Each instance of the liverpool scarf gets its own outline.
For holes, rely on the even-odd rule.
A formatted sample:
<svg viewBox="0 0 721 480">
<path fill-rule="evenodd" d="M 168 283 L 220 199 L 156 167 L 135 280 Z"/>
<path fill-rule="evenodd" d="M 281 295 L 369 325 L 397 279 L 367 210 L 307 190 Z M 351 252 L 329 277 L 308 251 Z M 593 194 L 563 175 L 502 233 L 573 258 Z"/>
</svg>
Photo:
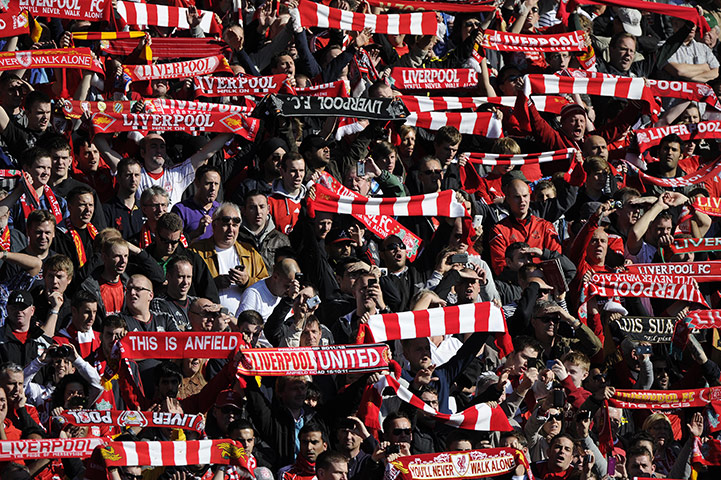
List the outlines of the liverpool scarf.
<svg viewBox="0 0 721 480">
<path fill-rule="evenodd" d="M 483 34 L 482 47 L 487 49 L 508 52 L 547 52 L 570 51 L 586 51 L 588 47 L 586 35 L 582 30 L 557 34 L 540 35 L 532 34 L 525 34 L 506 32 L 491 30 L 486 30 Z"/>
<path fill-rule="evenodd" d="M 721 281 L 721 261 L 706 261 L 702 262 L 666 263 L 631 264 L 626 267 L 626 272 L 648 275 L 686 275 L 692 277 L 699 283 L 712 282 Z"/>
<path fill-rule="evenodd" d="M 8 225 L 4 226 L 2 233 L 0 236 L 0 251 L 4 251 L 9 252 L 11 251 L 11 246 L 10 229 Z"/>
<path fill-rule="evenodd" d="M 513 472 L 517 466 L 521 465 L 525 466 L 527 471 L 531 470 L 523 451 L 508 447 L 509 448 L 496 448 L 451 452 L 445 452 L 406 456 L 391 462 L 391 475 L 396 474 L 395 478 L 402 480 L 452 479 L 471 479 L 505 475 Z"/>
<path fill-rule="evenodd" d="M 709 466 L 717 466 L 721 465 L 721 440 L 714 438 L 705 438 L 703 439 L 696 437 L 694 441 L 691 463 Z M 712 427 L 716 427 L 713 424 Z"/>
<path fill-rule="evenodd" d="M 73 226 L 68 227 L 68 232 L 70 235 L 74 245 L 77 257 L 78 257 L 79 265 L 82 268 L 87 261 L 87 257 L 84 245 L 78 231 Z M 97 228 L 90 223 L 86 227 L 91 238 L 93 241 L 98 233 Z"/>
<path fill-rule="evenodd" d="M 91 115 L 95 113 L 100 113 L 104 112 L 108 109 L 115 113 L 130 112 L 135 108 L 138 101 L 90 101 L 64 100 L 62 107 L 66 118 L 79 119 L 86 112 Z"/>
<path fill-rule="evenodd" d="M 104 20 L 110 21 L 112 17 L 112 9 L 111 0 L 75 0 L 71 1 L 59 0 L 19 0 L 19 7 L 28 11 L 34 17 L 50 17 L 66 19 L 86 20 L 93 22 L 98 22 Z"/>
<path fill-rule="evenodd" d="M 693 206 L 696 210 L 706 214 L 710 216 L 721 216 L 721 198 L 717 197 L 708 197 L 698 196 L 694 201 Z"/>
<path fill-rule="evenodd" d="M 445 89 L 474 88 L 478 86 L 478 75 L 476 71 L 472 69 L 434 68 L 405 68 L 397 67 L 392 69 L 390 80 L 392 86 L 397 89 L 402 90 L 422 90 Z"/>
<path fill-rule="evenodd" d="M 406 124 L 435 131 L 444 126 L 452 126 L 458 129 L 460 133 L 467 134 L 484 136 L 490 138 L 499 138 L 503 137 L 503 129 L 501 120 L 493 113 L 487 112 L 478 113 L 474 112 L 426 112 L 422 113 L 410 113 L 406 120 Z"/>
<path fill-rule="evenodd" d="M 697 283 L 694 278 L 683 275 L 649 275 L 625 273 L 606 273 L 593 275 L 590 283 L 586 285 L 591 295 L 598 295 L 605 298 L 618 297 L 631 297 L 664 298 L 693 302 L 707 306 L 706 301 L 699 291 Z"/>
<path fill-rule="evenodd" d="M 401 100 L 389 98 L 341 97 L 274 95 L 269 100 L 269 104 L 279 115 L 287 117 L 326 117 L 331 116 L 348 117 L 387 121 L 398 120 L 406 118 L 409 112 Z"/>
<path fill-rule="evenodd" d="M 688 325 L 691 328 L 702 329 L 717 328 L 721 328 L 721 310 L 695 310 L 689 312 L 685 317 L 689 320 Z"/>
<path fill-rule="evenodd" d="M 399 96 L 410 112 L 422 113 L 423 112 L 432 112 L 453 110 L 476 109 L 480 106 L 487 103 L 509 107 L 514 107 L 518 99 L 513 96 L 489 97 L 453 97 L 449 96 L 437 97 L 416 96 L 408 95 Z M 532 95 L 531 98 L 539 111 L 557 114 L 560 114 L 562 107 L 572 102 L 560 96 L 548 96 Z"/>
<path fill-rule="evenodd" d="M 86 458 L 90 456 L 95 448 L 107 442 L 109 438 L 100 438 L 89 437 L 85 438 L 65 438 L 29 440 L 0 441 L 0 462 L 19 461 L 23 460 L 65 458 Z"/>
<path fill-rule="evenodd" d="M 369 428 L 375 428 L 380 426 L 378 416 L 382 402 L 382 392 L 387 388 L 392 389 L 401 400 L 424 412 L 449 426 L 463 429 L 481 431 L 508 431 L 512 430 L 506 415 L 500 406 L 493 408 L 484 403 L 474 405 L 461 412 L 453 414 L 444 414 L 431 407 L 401 384 L 392 375 L 385 375 L 373 386 L 368 388 L 361 403 L 359 414 Z"/>
<path fill-rule="evenodd" d="M 24 216 L 27 220 L 28 215 L 35 209 L 40 207 L 40 199 L 37 194 L 35 189 L 25 183 L 24 177 L 20 177 L 23 178 L 23 182 L 25 193 L 21 196 L 20 201 Z M 43 194 L 45 197 L 47 202 L 50 206 L 50 210 L 56 220 L 56 224 L 60 224 L 63 219 L 63 213 L 59 203 L 53 191 L 48 185 L 43 185 Z M 32 198 L 32 204 L 28 204 L 28 197 Z"/>
<path fill-rule="evenodd" d="M 89 48 L 64 48 L 62 49 L 38 50 L 7 52 L 0 53 L 0 71 L 11 70 L 39 68 L 77 68 L 85 70 L 89 70 L 104 76 L 102 65 L 95 58 Z"/>
<path fill-rule="evenodd" d="M 683 141 L 713 138 L 717 139 L 721 137 L 721 121 L 717 120 L 711 120 L 692 124 L 680 124 L 642 129 L 635 131 L 637 141 L 640 152 L 643 153 L 651 147 L 659 144 L 661 140 L 666 136 L 673 133 L 677 134 Z"/>
<path fill-rule="evenodd" d="M 277 75 L 254 77 L 256 76 L 222 77 L 194 77 L 195 96 L 235 96 L 258 95 L 263 96 L 270 94 L 278 93 L 283 86 L 287 78 L 287 74 L 277 74 Z"/>
<path fill-rule="evenodd" d="M 650 176 L 628 161 L 626 163 L 630 168 L 638 173 L 639 178 L 643 181 L 664 187 L 680 187 L 694 185 L 707 182 L 711 180 L 721 172 L 721 157 L 714 162 L 704 165 L 695 172 L 682 177 L 664 178 Z"/>
<path fill-rule="evenodd" d="M 656 114 L 660 113 L 661 109 L 654 97 L 649 87 L 647 87 L 643 78 L 619 77 L 578 78 L 553 75 L 530 74 L 526 76 L 524 89 L 527 97 L 532 93 L 539 94 L 582 94 L 626 98 L 630 100 L 640 100 L 646 102 L 651 113 Z"/>
<path fill-rule="evenodd" d="M 468 160 L 472 163 L 487 165 L 527 165 L 543 163 L 561 160 L 572 162 L 576 155 L 576 150 L 572 148 L 561 150 L 537 153 L 521 154 L 516 155 L 507 154 L 480 153 L 476 152 L 470 153 Z"/>
<path fill-rule="evenodd" d="M 367 334 L 367 339 L 374 342 L 385 342 L 391 340 L 399 340 L 428 337 L 438 335 L 450 335 L 477 332 L 506 332 L 507 328 L 502 310 L 491 302 L 481 302 L 454 306 L 435 308 L 424 310 L 372 315 L 367 324 L 361 324 L 360 338 Z"/>
<path fill-rule="evenodd" d="M 375 372 L 388 369 L 390 358 L 389 346 L 381 344 L 372 345 L 336 345 L 312 347 L 272 348 L 262 348 L 242 349 L 243 356 L 238 366 L 238 375 L 254 376 L 322 375 Z"/>
<path fill-rule="evenodd" d="M 164 79 L 189 78 L 216 73 L 232 73 L 232 70 L 224 56 L 220 55 L 179 62 L 148 65 L 127 65 L 123 66 L 124 73 L 129 77 L 131 82 Z"/>
<path fill-rule="evenodd" d="M 376 215 L 354 214 L 353 216 L 361 222 L 374 234 L 383 240 L 392 234 L 402 239 L 406 248 L 406 257 L 412 262 L 420 252 L 421 239 L 392 217 L 381 215 Z M 322 172 L 319 182 L 328 189 L 341 196 L 353 198 L 366 198 L 347 188 L 336 179 L 326 172 Z"/>
<path fill-rule="evenodd" d="M 176 466 L 214 464 L 240 466 L 246 469 L 249 456 L 244 450 L 240 443 L 232 440 L 223 439 L 215 440 L 176 441 L 118 442 L 111 441 L 98 448 L 106 467 L 137 466 Z"/>
<path fill-rule="evenodd" d="M 343 197 L 319 184 L 315 184 L 316 198 L 311 202 L 315 210 L 343 214 L 385 215 L 392 216 L 439 216 L 453 218 L 466 217 L 467 213 L 464 205 L 457 200 L 455 191 L 448 190 L 437 193 L 418 195 L 408 197 L 380 198 L 353 198 Z"/>
<path fill-rule="evenodd" d="M 0 14 L 0 38 L 4 38 L 21 35 L 29 33 L 29 20 L 27 11 L 17 12 L 13 12 L 9 12 Z"/>
<path fill-rule="evenodd" d="M 228 52 L 229 48 L 224 42 L 218 41 L 212 38 L 199 38 L 173 37 L 169 38 L 159 37 L 152 38 L 152 56 L 159 59 L 200 58 L 211 56 L 220 55 Z M 101 44 L 101 49 L 108 54 L 115 56 L 126 56 L 132 54 L 138 45 L 138 41 L 120 37 L 116 40 L 112 40 L 106 43 Z"/>
<path fill-rule="evenodd" d="M 244 106 L 228 104 L 211 103 L 170 99 L 154 98 L 145 100 L 145 111 L 148 112 L 166 114 L 189 113 L 218 112 L 223 113 L 228 112 L 246 114 L 250 114 L 254 110 L 255 106 Z"/>
<path fill-rule="evenodd" d="M 94 41 L 105 40 L 128 39 L 137 39 L 145 37 L 146 32 L 136 31 L 129 31 L 127 32 L 72 32 L 73 39 L 78 40 Z M 138 42 L 132 42 L 134 45 L 133 51 L 137 46 Z M 128 54 L 132 53 L 132 51 L 127 53 Z"/>
<path fill-rule="evenodd" d="M 107 112 L 93 114 L 91 118 L 92 124 L 97 133 L 104 133 L 128 131 L 156 131 L 211 132 L 227 132 L 242 136 L 252 142 L 258 132 L 260 121 L 256 118 L 250 117 L 237 113 L 206 112 L 207 113 L 190 112 L 186 114 L 149 114 L 119 113 Z"/>
<path fill-rule="evenodd" d="M 241 333 L 219 332 L 129 332 L 120 342 L 123 358 L 129 358 L 134 360 L 151 359 L 212 358 L 227 358 L 229 353 L 239 348 L 242 342 L 242 337 Z"/>
<path fill-rule="evenodd" d="M 187 19 L 187 8 L 147 3 L 138 3 L 127 1 L 118 1 L 116 9 L 118 13 L 127 24 L 143 26 L 150 25 L 183 29 L 190 29 Z M 200 23 L 199 27 L 207 34 L 222 34 L 222 26 L 216 21 L 214 13 L 211 11 L 197 10 L 200 17 Z"/>
<path fill-rule="evenodd" d="M 712 402 L 716 402 L 721 401 L 721 387 L 706 388 L 686 390 L 623 390 L 617 389 L 613 397 L 609 400 L 609 404 L 614 407 L 630 409 L 642 409 L 661 410 L 680 408 L 703 407 Z"/>
<path fill-rule="evenodd" d="M 693 252 L 708 252 L 721 250 L 721 237 L 712 237 L 710 238 L 688 238 L 674 239 L 674 242 L 670 246 L 673 253 L 678 254 Z"/>
<path fill-rule="evenodd" d="M 204 415 L 185 414 L 162 412 L 148 412 L 113 410 L 64 410 L 60 416 L 63 421 L 76 426 L 101 426 L 127 428 L 133 427 L 148 428 L 177 428 L 193 430 L 200 433 L 204 433 Z"/>
<path fill-rule="evenodd" d="M 345 97 L 349 96 L 349 88 L 346 82 L 347 81 L 339 80 L 334 82 L 295 89 L 296 94 L 301 95 L 328 97 Z"/>
<path fill-rule="evenodd" d="M 312 28 L 317 27 L 353 31 L 361 31 L 365 28 L 371 28 L 375 34 L 388 34 L 399 35 L 403 34 L 416 35 L 436 35 L 438 28 L 438 22 L 435 12 L 421 12 L 415 13 L 378 15 L 357 13 L 330 7 L 307 0 L 300 0 L 298 8 L 302 27 Z"/>
<path fill-rule="evenodd" d="M 448 1 L 444 2 L 440 1 L 410 0 L 367 0 L 367 3 L 372 6 L 407 11 L 422 11 L 426 10 L 430 11 L 449 12 L 491 12 L 495 10 L 495 6 L 490 3 L 482 1 Z"/>
</svg>

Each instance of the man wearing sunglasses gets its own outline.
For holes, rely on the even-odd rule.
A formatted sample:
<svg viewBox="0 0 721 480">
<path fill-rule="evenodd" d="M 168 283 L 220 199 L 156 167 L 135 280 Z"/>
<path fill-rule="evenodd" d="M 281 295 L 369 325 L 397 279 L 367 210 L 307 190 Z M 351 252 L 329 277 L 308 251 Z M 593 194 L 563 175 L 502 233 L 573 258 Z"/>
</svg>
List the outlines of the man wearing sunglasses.
<svg viewBox="0 0 721 480">
<path fill-rule="evenodd" d="M 571 349 L 584 352 L 591 357 L 600 351 L 602 347 L 601 341 L 588 326 L 579 321 L 553 300 L 539 300 L 534 307 L 534 313 L 531 321 L 534 337 L 542 344 L 544 361 L 559 358 Z"/>
<path fill-rule="evenodd" d="M 380 249 L 380 256 L 384 266 L 388 269 L 388 275 L 381 276 L 380 281 L 381 288 L 385 291 L 391 283 L 398 291 L 400 295 L 400 303 L 396 305 L 391 304 L 391 309 L 395 311 L 407 311 L 411 309 L 411 300 L 424 286 L 427 280 L 428 275 L 420 271 L 412 265 L 408 264 L 406 247 L 401 238 L 395 235 L 390 235 L 383 240 Z"/>
<path fill-rule="evenodd" d="M 213 233 L 212 237 L 194 243 L 190 248 L 203 259 L 219 291 L 220 303 L 231 312 L 236 312 L 240 304 L 243 291 L 255 282 L 268 276 L 267 270 L 263 258 L 251 245 L 237 241 L 241 222 L 241 215 L 239 207 L 232 203 L 225 202 L 220 205 L 213 215 L 212 225 Z"/>
</svg>

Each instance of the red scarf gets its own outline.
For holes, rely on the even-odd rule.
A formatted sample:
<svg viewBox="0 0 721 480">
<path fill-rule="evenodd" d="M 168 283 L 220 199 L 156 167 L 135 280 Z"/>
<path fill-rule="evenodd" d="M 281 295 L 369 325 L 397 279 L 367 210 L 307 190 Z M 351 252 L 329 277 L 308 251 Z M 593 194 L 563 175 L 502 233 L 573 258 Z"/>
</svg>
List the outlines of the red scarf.
<svg viewBox="0 0 721 480">
<path fill-rule="evenodd" d="M 311 462 L 300 454 L 290 469 L 282 475 L 281 480 L 312 480 L 316 477 L 315 462 Z"/>
<path fill-rule="evenodd" d="M 81 332 L 71 323 L 67 328 L 60 331 L 59 335 L 69 340 L 78 350 L 82 358 L 86 358 L 94 351 L 100 348 L 100 337 L 98 333 L 91 329 L 89 332 Z"/>
<path fill-rule="evenodd" d="M 170 38 L 154 37 L 152 40 L 152 56 L 161 59 L 198 58 L 223 54 L 229 51 L 229 47 L 224 42 L 220 42 L 211 38 L 192 38 L 174 37 Z M 138 40 L 130 40 L 118 39 L 116 40 L 111 40 L 107 46 L 101 45 L 102 50 L 113 56 L 128 56 L 138 47 Z"/>
<path fill-rule="evenodd" d="M 483 35 L 483 39 L 481 46 L 487 49 L 508 52 L 548 52 L 571 51 L 586 51 L 588 47 L 585 32 L 581 30 L 556 34 L 549 34 L 543 35 L 502 32 L 491 30 L 486 30 Z"/>
<path fill-rule="evenodd" d="M 78 231 L 74 227 L 70 226 L 68 229 L 69 234 L 71 235 L 76 252 L 79 262 L 79 267 L 83 267 L 87 261 L 86 251 L 85 250 L 84 245 Z M 98 232 L 96 228 L 90 223 L 86 226 L 89 236 L 94 240 Z"/>
<path fill-rule="evenodd" d="M 129 77 L 131 82 L 164 79 L 171 79 L 193 77 L 218 73 L 234 73 L 222 53 L 217 55 L 180 62 L 148 65 L 127 65 L 123 66 L 124 73 Z"/>
<path fill-rule="evenodd" d="M 263 95 L 278 93 L 284 85 L 287 79 L 287 74 L 277 74 L 269 76 L 251 76 L 247 75 L 235 77 L 218 77 L 208 76 L 194 77 L 194 85 L 195 95 L 200 97 L 207 96 L 214 97 L 228 95 L 230 96 Z"/>
<path fill-rule="evenodd" d="M 11 12 L 0 14 L 0 22 L 4 27 L 2 34 L 4 38 L 21 35 L 29 33 L 29 20 L 27 11 L 21 12 Z"/>
<path fill-rule="evenodd" d="M 147 221 L 142 227 L 140 233 L 139 248 L 143 249 L 147 248 L 153 241 L 153 234 Z M 181 232 L 180 241 L 183 246 L 187 248 L 188 244 L 186 239 L 183 233 Z"/>
<path fill-rule="evenodd" d="M 33 68 L 76 68 L 92 71 L 104 76 L 104 71 L 101 64 L 95 60 L 91 51 L 89 48 L 65 48 L 63 49 L 41 50 L 35 50 L 8 52 L 4 52 L 0 53 L 0 71 Z"/>
<path fill-rule="evenodd" d="M 6 225 L 2 232 L 0 236 L 0 251 L 4 251 L 9 252 L 11 251 L 10 231 L 9 226 Z"/>
<path fill-rule="evenodd" d="M 28 0 L 24 3 L 22 8 L 27 10 L 33 17 L 53 17 L 57 18 L 87 20 L 93 22 L 104 20 L 110 21 L 113 13 L 111 0 L 78 0 L 71 2 L 60 2 L 56 0 L 46 1 L 32 0 Z"/>
<path fill-rule="evenodd" d="M 393 68 L 390 79 L 393 87 L 400 90 L 419 90 L 446 89 L 475 88 L 478 84 L 478 75 L 476 71 L 472 69 L 432 68 Z"/>
<path fill-rule="evenodd" d="M 34 188 L 26 185 L 26 192 L 21 196 L 20 200 L 25 220 L 31 212 L 40 206 L 39 199 Z M 49 203 L 51 212 L 54 216 L 57 224 L 61 223 L 63 219 L 63 213 L 53 191 L 48 185 L 43 185 L 43 194 Z M 26 199 L 26 194 L 30 194 L 36 206 L 29 206 Z"/>
</svg>

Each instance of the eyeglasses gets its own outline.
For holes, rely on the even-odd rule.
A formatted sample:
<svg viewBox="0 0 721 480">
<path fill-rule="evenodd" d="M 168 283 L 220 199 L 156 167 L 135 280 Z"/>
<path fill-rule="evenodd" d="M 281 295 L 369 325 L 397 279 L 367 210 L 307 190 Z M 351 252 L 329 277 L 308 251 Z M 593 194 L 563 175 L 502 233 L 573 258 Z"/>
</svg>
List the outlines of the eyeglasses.
<svg viewBox="0 0 721 480">
<path fill-rule="evenodd" d="M 221 216 L 216 220 L 220 220 L 223 224 L 228 225 L 226 224 L 240 225 L 241 221 L 241 217 Z"/>
<path fill-rule="evenodd" d="M 405 244 L 399 243 L 391 243 L 386 246 L 384 250 L 386 251 L 405 250 L 406 248 Z"/>
<path fill-rule="evenodd" d="M 443 172 L 442 171 L 441 169 L 433 169 L 435 170 L 428 169 L 430 170 L 425 170 L 421 172 L 422 174 L 427 175 L 439 175 Z"/>
<path fill-rule="evenodd" d="M 152 292 L 152 290 L 148 288 L 144 287 L 134 286 L 128 286 L 127 288 L 129 292 L 137 291 L 138 292 L 146 291 L 148 292 Z"/>
<path fill-rule="evenodd" d="M 466 21 L 465 24 L 466 27 L 470 27 L 474 28 L 482 26 L 480 22 L 472 21 Z"/>
<path fill-rule="evenodd" d="M 607 377 L 603 374 L 600 374 L 600 373 L 593 376 L 592 379 L 598 382 L 605 382 L 606 378 Z"/>
<path fill-rule="evenodd" d="M 179 239 L 173 240 L 166 238 L 163 237 L 159 235 L 157 235 L 158 240 L 159 240 L 170 245 L 177 245 L 181 240 Z"/>
<path fill-rule="evenodd" d="M 397 436 L 402 435 L 410 435 L 412 430 L 410 429 L 412 428 L 396 428 L 392 430 L 392 434 Z"/>
</svg>

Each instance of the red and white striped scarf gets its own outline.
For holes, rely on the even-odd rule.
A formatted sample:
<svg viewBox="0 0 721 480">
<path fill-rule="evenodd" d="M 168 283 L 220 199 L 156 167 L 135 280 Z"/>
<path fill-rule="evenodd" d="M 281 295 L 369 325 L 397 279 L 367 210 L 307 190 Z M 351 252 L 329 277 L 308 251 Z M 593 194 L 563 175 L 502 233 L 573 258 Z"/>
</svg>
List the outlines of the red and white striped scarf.
<svg viewBox="0 0 721 480">
<path fill-rule="evenodd" d="M 132 25 L 145 26 L 150 25 L 183 29 L 190 29 L 187 19 L 187 8 L 147 3 L 138 3 L 127 1 L 117 1 L 116 10 L 126 23 Z M 216 21 L 214 13 L 211 11 L 197 10 L 200 17 L 200 23 L 199 27 L 207 34 L 222 34 L 222 26 Z"/>
<path fill-rule="evenodd" d="M 95 350 L 100 347 L 100 335 L 92 329 L 86 332 L 80 332 L 72 323 L 66 328 L 61 330 L 58 335 L 67 338 L 72 343 L 76 345 L 82 358 L 86 358 Z"/>
<path fill-rule="evenodd" d="M 316 27 L 355 31 L 361 31 L 365 28 L 371 28 L 376 34 L 385 34 L 436 35 L 438 28 L 438 22 L 435 12 L 420 12 L 414 13 L 378 15 L 357 13 L 330 7 L 307 0 L 301 0 L 298 7 L 302 26 L 310 28 Z"/>
<path fill-rule="evenodd" d="M 508 52 L 545 52 L 576 51 L 586 51 L 588 47 L 585 32 L 581 30 L 556 34 L 546 34 L 542 35 L 532 34 L 523 34 L 490 30 L 486 30 L 483 34 L 483 39 L 480 45 L 487 49 Z"/>
<path fill-rule="evenodd" d="M 407 197 L 381 198 L 355 198 L 343 197 L 321 185 L 315 184 L 316 197 L 312 202 L 313 208 L 317 211 L 321 211 L 344 214 L 386 215 L 391 216 L 437 216 L 453 218 L 466 217 L 468 213 L 463 204 L 457 200 L 455 190 L 446 190 L 441 192 Z"/>
<path fill-rule="evenodd" d="M 490 138 L 499 138 L 503 137 L 503 128 L 501 120 L 494 114 L 489 112 L 424 112 L 420 113 L 410 113 L 406 119 L 406 124 L 435 131 L 444 126 L 452 126 L 458 129 L 460 133 L 476 135 L 481 135 Z"/>
<path fill-rule="evenodd" d="M 477 152 L 470 153 L 468 158 L 469 162 L 484 165 L 526 165 L 543 163 L 561 160 L 570 161 L 574 159 L 576 155 L 576 150 L 572 148 L 537 153 L 521 154 L 516 155 L 508 154 L 481 153 Z"/>
<path fill-rule="evenodd" d="M 532 93 L 541 94 L 584 94 L 600 96 L 610 96 L 645 101 L 649 106 L 650 112 L 656 115 L 662 111 L 649 87 L 647 87 L 643 78 L 620 77 L 578 78 L 572 77 L 560 77 L 555 75 L 530 74 L 526 76 L 524 89 L 527 97 Z"/>
<path fill-rule="evenodd" d="M 478 86 L 478 75 L 476 71 L 472 69 L 438 68 L 405 68 L 397 67 L 392 69 L 390 78 L 391 86 L 399 90 L 422 90 L 445 89 L 474 88 Z"/>
<path fill-rule="evenodd" d="M 134 466 L 175 466 L 217 464 L 226 465 L 230 464 L 247 468 L 247 461 L 249 457 L 239 442 L 226 439 L 218 440 L 172 441 L 124 442 L 110 442 L 98 448 L 107 467 Z"/>
<path fill-rule="evenodd" d="M 389 340 L 398 340 L 420 338 L 441 335 L 448 335 L 477 332 L 501 333 L 507 331 L 506 323 L 502 310 L 491 302 L 476 303 L 428 309 L 424 310 L 372 315 L 367 324 L 361 324 L 362 329 L 371 337 L 367 341 L 380 342 L 385 342 Z"/>
<path fill-rule="evenodd" d="M 707 182 L 721 173 L 721 157 L 716 162 L 707 164 L 694 173 L 688 174 L 682 177 L 666 178 L 655 177 L 647 174 L 642 171 L 630 162 L 625 162 L 631 169 L 637 172 L 640 179 L 658 186 L 667 187 L 678 187 L 689 186 Z"/>
<path fill-rule="evenodd" d="M 366 0 L 369 5 L 377 7 L 388 8 L 406 11 L 422 11 L 426 10 L 430 11 L 449 12 L 492 12 L 496 9 L 494 5 L 485 1 L 479 1 L 475 0 L 467 1 L 449 1 L 445 2 L 437 1 L 413 0 Z"/>
<path fill-rule="evenodd" d="M 487 97 L 455 97 L 451 96 L 433 97 L 402 95 L 400 97 L 410 112 L 420 113 L 468 109 L 475 109 L 482 105 L 487 103 L 509 107 L 514 107 L 517 101 L 517 97 L 513 96 Z M 562 107 L 572 102 L 561 96 L 552 96 L 532 95 L 531 98 L 539 111 L 560 114 Z"/>
</svg>

